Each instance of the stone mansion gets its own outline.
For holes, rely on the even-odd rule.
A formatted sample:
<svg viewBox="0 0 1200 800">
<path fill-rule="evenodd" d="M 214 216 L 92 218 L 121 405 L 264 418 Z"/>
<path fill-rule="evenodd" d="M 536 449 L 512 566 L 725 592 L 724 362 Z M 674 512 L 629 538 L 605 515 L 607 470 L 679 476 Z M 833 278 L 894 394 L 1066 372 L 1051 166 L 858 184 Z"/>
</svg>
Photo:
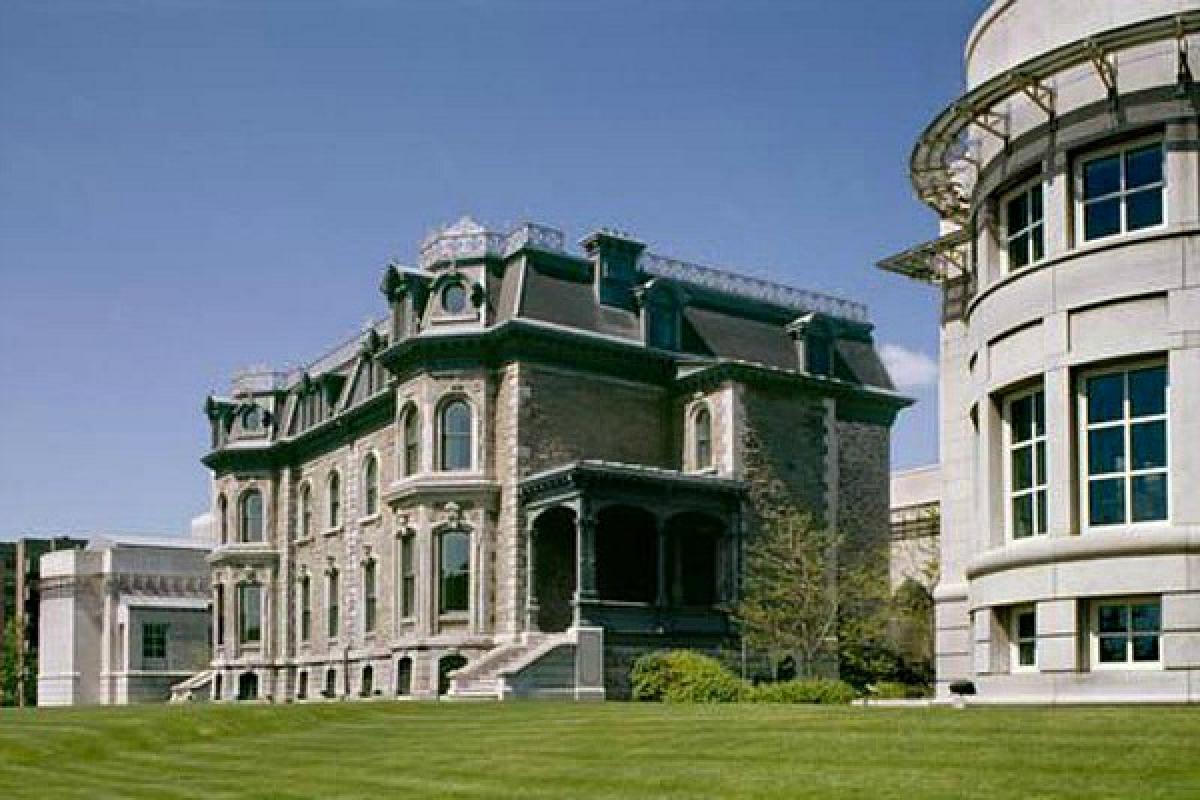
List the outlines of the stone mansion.
<svg viewBox="0 0 1200 800">
<path fill-rule="evenodd" d="M 584 238 L 581 255 L 566 249 L 561 231 L 531 223 L 497 234 L 465 218 L 423 242 L 417 267 L 387 266 L 381 288 L 388 314 L 360 337 L 292 372 L 243 374 L 234 379 L 230 396 L 207 399 L 215 547 L 211 555 L 214 625 L 209 691 L 215 699 L 302 700 L 351 696 L 616 697 L 626 692 L 629 661 L 645 650 L 672 645 L 713 649 L 735 642 L 727 611 L 738 592 L 744 539 L 754 531 L 747 473 L 753 465 L 796 503 L 853 536 L 856 552 L 887 558 L 890 426 L 908 400 L 897 394 L 875 350 L 865 309 L 859 304 L 658 256 L 626 234 L 603 229 Z"/>
</svg>

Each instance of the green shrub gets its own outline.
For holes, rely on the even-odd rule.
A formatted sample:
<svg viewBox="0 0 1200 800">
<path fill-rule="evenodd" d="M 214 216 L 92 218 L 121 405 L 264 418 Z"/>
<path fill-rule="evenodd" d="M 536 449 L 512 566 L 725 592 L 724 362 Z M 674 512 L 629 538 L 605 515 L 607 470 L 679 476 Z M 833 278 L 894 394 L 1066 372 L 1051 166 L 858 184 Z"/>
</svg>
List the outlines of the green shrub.
<svg viewBox="0 0 1200 800">
<path fill-rule="evenodd" d="M 883 699 L 914 699 L 927 697 L 931 692 L 924 686 L 892 681 L 881 681 L 872 685 L 871 697 Z"/>
<path fill-rule="evenodd" d="M 733 702 L 739 700 L 746 690 L 745 683 L 729 672 L 715 659 L 692 651 L 678 650 L 648 654 L 637 659 L 631 672 L 632 695 L 636 700 L 676 703 L 710 703 Z"/>
<path fill-rule="evenodd" d="M 839 680 L 817 678 L 813 679 L 798 679 L 782 682 L 761 684 L 750 689 L 746 699 L 753 702 L 764 703 L 820 704 L 849 704 L 855 697 L 855 690 L 848 684 Z"/>
</svg>

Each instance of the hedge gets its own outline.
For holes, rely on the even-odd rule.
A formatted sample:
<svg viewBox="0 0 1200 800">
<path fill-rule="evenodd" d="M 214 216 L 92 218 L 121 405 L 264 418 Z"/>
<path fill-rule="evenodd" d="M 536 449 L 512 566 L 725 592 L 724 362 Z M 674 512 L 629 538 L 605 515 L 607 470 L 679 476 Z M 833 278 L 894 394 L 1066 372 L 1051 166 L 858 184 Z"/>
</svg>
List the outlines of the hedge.
<svg viewBox="0 0 1200 800">
<path fill-rule="evenodd" d="M 800 679 L 754 686 L 732 674 L 716 659 L 692 651 L 676 650 L 648 654 L 636 659 L 631 672 L 632 693 L 635 700 L 675 703 L 716 703 L 739 702 L 774 703 L 845 704 L 854 699 L 855 693 L 851 686 L 841 681 L 825 679 Z"/>
</svg>

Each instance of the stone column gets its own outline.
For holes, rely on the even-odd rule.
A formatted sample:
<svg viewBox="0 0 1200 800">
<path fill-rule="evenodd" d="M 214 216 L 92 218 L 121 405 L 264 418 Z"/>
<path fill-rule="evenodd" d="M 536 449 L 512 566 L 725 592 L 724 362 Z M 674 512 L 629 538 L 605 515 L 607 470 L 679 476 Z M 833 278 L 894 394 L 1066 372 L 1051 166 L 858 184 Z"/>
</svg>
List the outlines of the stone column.
<svg viewBox="0 0 1200 800">
<path fill-rule="evenodd" d="M 535 518 L 527 523 L 525 532 L 526 538 L 526 607 L 525 630 L 531 632 L 538 632 L 539 603 L 536 586 L 536 529 Z"/>
<path fill-rule="evenodd" d="M 577 562 L 578 566 L 575 617 L 576 626 L 583 622 L 581 604 L 597 600 L 595 541 L 596 531 L 596 520 L 586 505 L 581 505 L 576 527 L 577 545 Z"/>
</svg>

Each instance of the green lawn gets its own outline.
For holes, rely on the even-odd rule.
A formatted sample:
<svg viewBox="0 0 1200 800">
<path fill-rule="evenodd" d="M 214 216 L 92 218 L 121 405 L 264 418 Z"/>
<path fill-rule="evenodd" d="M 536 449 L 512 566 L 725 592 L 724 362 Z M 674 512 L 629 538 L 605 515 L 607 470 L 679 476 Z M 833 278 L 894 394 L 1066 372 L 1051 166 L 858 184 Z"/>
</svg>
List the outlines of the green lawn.
<svg viewBox="0 0 1200 800">
<path fill-rule="evenodd" d="M 363 703 L 290 706 L 208 706 L 0 711 L 0 798 L 394 798 L 647 798 L 654 797 L 871 798 L 1200 798 L 1200 708 L 1004 709 L 872 709 L 758 705 L 689 707 L 610 703 L 590 705 L 548 703 L 474 704 Z"/>
</svg>

